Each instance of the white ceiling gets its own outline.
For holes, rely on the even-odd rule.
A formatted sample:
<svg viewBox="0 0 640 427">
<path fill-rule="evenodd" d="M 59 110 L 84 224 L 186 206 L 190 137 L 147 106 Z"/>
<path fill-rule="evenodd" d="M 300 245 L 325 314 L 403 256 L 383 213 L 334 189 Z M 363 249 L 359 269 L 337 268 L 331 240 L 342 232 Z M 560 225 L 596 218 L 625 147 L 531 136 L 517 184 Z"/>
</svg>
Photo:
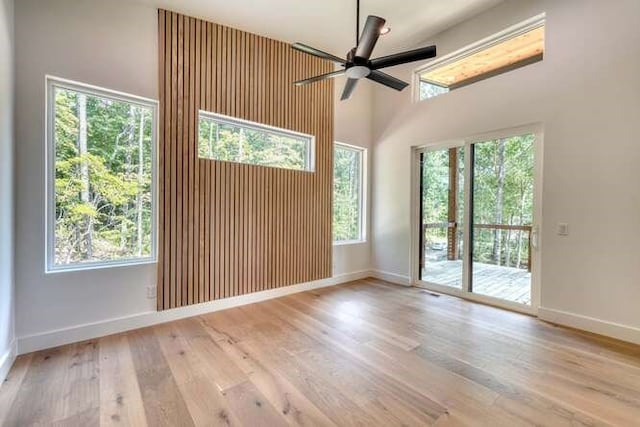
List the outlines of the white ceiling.
<svg viewBox="0 0 640 427">
<path fill-rule="evenodd" d="M 150 5 L 164 8 L 287 42 L 302 42 L 342 57 L 355 45 L 355 0 L 142 0 L 134 0 Z M 368 14 L 384 17 L 392 31 L 380 39 L 373 56 L 392 53 L 402 48 L 412 47 L 433 35 L 499 3 L 504 0 L 361 0 L 361 27 Z"/>
</svg>

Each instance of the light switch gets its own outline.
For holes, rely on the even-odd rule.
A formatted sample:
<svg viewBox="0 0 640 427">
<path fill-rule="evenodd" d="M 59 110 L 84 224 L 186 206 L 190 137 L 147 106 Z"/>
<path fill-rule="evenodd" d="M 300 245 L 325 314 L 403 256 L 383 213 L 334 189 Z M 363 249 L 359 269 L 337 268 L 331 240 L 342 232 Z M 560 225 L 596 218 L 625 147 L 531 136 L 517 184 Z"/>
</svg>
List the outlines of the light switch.
<svg viewBox="0 0 640 427">
<path fill-rule="evenodd" d="M 557 230 L 557 234 L 561 236 L 567 236 L 569 233 L 568 224 L 566 223 L 558 223 Z"/>
</svg>

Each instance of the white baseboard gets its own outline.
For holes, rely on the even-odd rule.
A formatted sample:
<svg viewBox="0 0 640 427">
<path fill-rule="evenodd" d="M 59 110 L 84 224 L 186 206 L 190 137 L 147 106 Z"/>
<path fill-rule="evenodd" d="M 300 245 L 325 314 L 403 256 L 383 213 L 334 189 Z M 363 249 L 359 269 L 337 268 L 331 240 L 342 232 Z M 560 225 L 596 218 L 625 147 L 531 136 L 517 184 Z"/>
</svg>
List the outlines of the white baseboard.
<svg viewBox="0 0 640 427">
<path fill-rule="evenodd" d="M 410 277 L 394 273 L 387 272 L 379 270 L 371 270 L 370 273 L 371 276 L 381 280 L 384 280 L 396 284 L 406 286 L 411 286 L 411 281 Z"/>
<path fill-rule="evenodd" d="M 15 339 L 10 344 L 8 349 L 6 350 L 4 354 L 0 355 L 0 387 L 1 387 L 11 368 L 16 358 L 17 354 L 17 344 Z"/>
<path fill-rule="evenodd" d="M 554 309 L 539 307 L 537 313 L 539 319 L 553 323 L 578 329 L 618 339 L 624 341 L 636 344 L 640 344 L 640 328 L 638 328 L 581 315 Z M 411 286 L 411 280 L 409 276 L 378 270 L 370 270 L 370 276 L 396 284 L 406 286 Z"/>
<path fill-rule="evenodd" d="M 538 310 L 538 317 L 543 320 L 553 323 L 583 330 L 633 343 L 640 344 L 640 329 L 629 326 L 581 315 L 554 309 L 540 307 Z"/>
<path fill-rule="evenodd" d="M 175 320 L 199 315 L 276 298 L 295 293 L 336 285 L 368 277 L 371 275 L 369 270 L 342 274 L 325 279 L 234 297 L 162 311 L 153 311 L 65 328 L 32 335 L 19 337 L 17 344 L 17 354 L 22 354 L 113 334 Z"/>
</svg>

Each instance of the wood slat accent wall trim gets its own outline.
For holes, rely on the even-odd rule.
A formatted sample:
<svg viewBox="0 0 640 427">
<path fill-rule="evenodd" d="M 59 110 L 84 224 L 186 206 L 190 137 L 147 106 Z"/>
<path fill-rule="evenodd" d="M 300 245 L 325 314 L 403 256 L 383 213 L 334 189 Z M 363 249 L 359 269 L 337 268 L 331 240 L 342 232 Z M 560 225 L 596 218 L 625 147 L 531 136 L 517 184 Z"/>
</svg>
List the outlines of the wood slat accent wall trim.
<svg viewBox="0 0 640 427">
<path fill-rule="evenodd" d="M 165 10 L 158 11 L 160 117 L 159 160 L 159 222 L 158 309 L 162 310 L 325 278 L 332 274 L 332 242 L 333 82 L 329 81 L 303 87 L 292 86 L 295 80 L 332 71 L 332 64 L 294 51 L 288 44 Z M 217 161 L 198 158 L 198 116 L 201 109 L 315 136 L 315 172 L 305 172 Z"/>
</svg>

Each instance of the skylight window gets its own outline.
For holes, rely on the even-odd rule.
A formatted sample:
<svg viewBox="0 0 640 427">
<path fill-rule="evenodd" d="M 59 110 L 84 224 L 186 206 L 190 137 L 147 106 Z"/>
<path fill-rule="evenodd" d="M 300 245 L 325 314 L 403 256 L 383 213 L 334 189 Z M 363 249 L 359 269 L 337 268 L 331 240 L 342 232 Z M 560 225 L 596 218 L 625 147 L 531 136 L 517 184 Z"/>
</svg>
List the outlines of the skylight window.
<svg viewBox="0 0 640 427">
<path fill-rule="evenodd" d="M 418 95 L 420 100 L 438 96 L 453 90 L 542 60 L 544 53 L 544 39 L 545 33 L 544 16 L 539 16 L 451 54 L 433 62 L 426 67 L 416 71 L 420 89 Z"/>
</svg>

